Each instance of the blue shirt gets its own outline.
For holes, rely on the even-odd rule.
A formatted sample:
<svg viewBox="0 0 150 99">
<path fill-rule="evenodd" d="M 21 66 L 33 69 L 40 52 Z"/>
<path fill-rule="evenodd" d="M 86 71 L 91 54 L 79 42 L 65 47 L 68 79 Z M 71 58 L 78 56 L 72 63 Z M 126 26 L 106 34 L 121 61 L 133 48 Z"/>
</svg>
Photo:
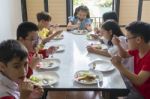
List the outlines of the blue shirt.
<svg viewBox="0 0 150 99">
<path fill-rule="evenodd" d="M 92 20 L 89 18 L 84 19 L 82 22 L 81 20 L 80 27 L 79 29 L 82 30 L 87 29 L 84 27 L 88 24 L 90 24 L 91 26 Z M 77 22 L 80 20 L 74 16 L 70 16 L 69 18 L 68 16 L 69 22 L 70 22 L 74 25 L 78 23 Z"/>
</svg>

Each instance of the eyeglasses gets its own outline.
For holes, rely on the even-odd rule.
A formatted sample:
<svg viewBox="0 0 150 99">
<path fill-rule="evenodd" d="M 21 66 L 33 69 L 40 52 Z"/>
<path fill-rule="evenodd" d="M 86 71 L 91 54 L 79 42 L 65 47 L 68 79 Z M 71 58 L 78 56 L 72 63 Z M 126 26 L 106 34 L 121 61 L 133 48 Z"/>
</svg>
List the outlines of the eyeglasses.
<svg viewBox="0 0 150 99">
<path fill-rule="evenodd" d="M 39 41 L 39 37 L 35 39 L 31 39 L 25 38 L 25 40 L 32 41 L 30 42 L 37 43 Z"/>
<path fill-rule="evenodd" d="M 138 36 L 132 36 L 134 37 L 129 37 L 127 38 L 126 36 L 126 40 L 128 43 L 128 40 L 136 38 Z"/>
</svg>

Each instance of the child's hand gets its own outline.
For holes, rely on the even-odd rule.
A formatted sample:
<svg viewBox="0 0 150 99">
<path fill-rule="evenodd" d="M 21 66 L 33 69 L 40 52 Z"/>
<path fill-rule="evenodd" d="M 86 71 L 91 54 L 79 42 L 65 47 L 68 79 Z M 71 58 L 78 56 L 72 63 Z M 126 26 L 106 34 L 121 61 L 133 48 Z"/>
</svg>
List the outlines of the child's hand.
<svg viewBox="0 0 150 99">
<path fill-rule="evenodd" d="M 87 48 L 88 52 L 93 53 L 97 50 L 95 48 L 91 46 L 87 46 Z"/>
<path fill-rule="evenodd" d="M 88 31 L 92 31 L 91 25 L 90 24 L 86 24 L 85 27 Z"/>
<path fill-rule="evenodd" d="M 77 25 L 73 25 L 74 30 L 75 29 L 79 29 L 80 25 L 81 24 L 75 24 Z"/>
<path fill-rule="evenodd" d="M 119 37 L 113 36 L 112 41 L 113 44 L 117 46 L 121 45 L 120 44 L 120 40 L 117 38 Z"/>
<path fill-rule="evenodd" d="M 113 56 L 111 60 L 112 64 L 119 69 L 121 68 L 122 64 L 121 62 L 122 60 L 120 56 Z"/>
<path fill-rule="evenodd" d="M 37 99 L 41 98 L 44 92 L 43 88 L 40 86 L 36 85 L 35 87 L 34 85 L 34 88 L 32 92 L 29 97 L 29 99 Z"/>
<path fill-rule="evenodd" d="M 41 54 L 39 54 L 35 53 L 32 58 L 32 59 L 30 63 L 30 67 L 33 69 L 35 69 L 41 60 L 43 58 Z"/>
<path fill-rule="evenodd" d="M 48 55 L 54 53 L 55 52 L 57 48 L 54 46 L 52 46 L 47 49 L 47 53 Z"/>
<path fill-rule="evenodd" d="M 20 98 L 20 99 L 28 99 L 30 95 L 31 92 L 33 91 L 34 87 L 33 83 L 32 83 L 28 81 L 24 81 L 20 83 L 19 84 Z M 27 98 L 25 98 L 25 97 L 26 97 Z"/>
</svg>

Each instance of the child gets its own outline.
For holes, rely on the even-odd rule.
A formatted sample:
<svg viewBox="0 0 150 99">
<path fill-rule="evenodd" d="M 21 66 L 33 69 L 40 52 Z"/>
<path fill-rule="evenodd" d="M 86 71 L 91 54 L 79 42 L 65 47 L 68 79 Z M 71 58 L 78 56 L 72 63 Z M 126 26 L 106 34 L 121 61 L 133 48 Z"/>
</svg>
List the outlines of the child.
<svg viewBox="0 0 150 99">
<path fill-rule="evenodd" d="M 44 44 L 48 42 L 52 39 L 57 35 L 61 33 L 63 31 L 61 30 L 55 30 L 57 29 L 53 30 L 55 27 L 59 27 L 57 25 L 55 26 L 51 25 L 50 22 L 52 18 L 51 17 L 47 12 L 39 12 L 38 14 L 37 12 L 37 17 L 39 32 L 39 36 L 42 40 L 42 44 Z M 52 30 L 51 27 L 54 27 Z"/>
<path fill-rule="evenodd" d="M 150 97 L 150 59 L 150 44 L 149 46 L 150 38 L 150 24 L 138 21 L 137 22 L 133 22 L 129 24 L 126 28 L 127 32 L 126 35 L 128 43 L 128 47 L 129 49 L 128 54 L 120 45 L 120 43 L 118 39 L 116 37 L 113 41 L 114 44 L 118 47 L 120 56 L 124 58 L 132 56 L 134 56 L 134 73 L 132 73 L 125 68 L 123 64 L 121 64 L 121 58 L 118 56 L 114 56 L 112 59 L 112 64 L 117 67 L 120 72 L 124 75 L 132 82 L 133 86 L 129 86 L 131 87 L 130 92 L 129 96 L 128 94 L 128 99 L 149 99 Z"/>
<path fill-rule="evenodd" d="M 91 25 L 92 21 L 91 22 L 89 10 L 87 6 L 82 5 L 78 7 L 75 9 L 75 11 L 74 16 L 70 16 L 69 18 L 69 22 L 67 26 L 67 30 L 72 30 L 76 29 L 85 30 L 85 29 L 89 31 L 92 31 Z"/>
<path fill-rule="evenodd" d="M 54 50 L 55 52 L 55 48 L 51 47 L 48 49 L 39 49 L 38 46 L 39 39 L 38 34 L 38 29 L 37 25 L 31 22 L 24 22 L 20 24 L 17 29 L 17 40 L 21 42 L 28 50 L 29 54 L 28 53 L 29 63 L 29 69 L 27 77 L 28 79 L 32 74 L 32 69 L 36 68 L 39 63 L 40 59 L 41 59 L 39 55 L 40 54 L 42 54 L 43 58 L 45 58 L 49 56 L 49 54 L 53 52 Z"/>
<path fill-rule="evenodd" d="M 108 20 L 113 20 L 118 23 L 118 17 L 116 13 L 117 12 L 111 11 L 109 12 L 107 12 L 103 14 L 102 19 L 103 17 L 103 22 L 107 21 Z"/>
<path fill-rule="evenodd" d="M 116 13 L 117 12 L 111 11 L 107 12 L 105 12 L 102 17 L 103 23 L 109 20 L 112 20 L 116 22 L 117 24 L 118 22 L 118 17 Z M 102 36 L 99 28 L 95 28 L 94 31 L 96 34 L 92 34 L 93 37 L 97 39 L 98 38 L 100 37 L 98 36 Z"/>
<path fill-rule="evenodd" d="M 106 45 L 107 45 L 108 49 L 107 50 L 105 49 L 98 49 L 94 47 L 90 46 L 87 47 L 88 52 L 94 53 L 110 57 L 112 55 L 116 54 L 117 50 L 115 46 L 114 47 L 111 41 L 114 35 L 115 36 L 119 37 L 119 38 L 121 41 L 122 46 L 126 49 L 127 49 L 126 41 L 125 37 L 124 37 L 122 32 L 120 28 L 116 22 L 112 20 L 109 20 L 107 21 L 102 24 L 101 31 L 103 37 L 102 42 L 103 43 Z"/>
<path fill-rule="evenodd" d="M 36 85 L 36 87 L 34 87 L 35 85 L 29 81 L 27 80 L 25 80 L 27 72 L 28 66 L 28 61 L 27 57 L 28 55 L 27 50 L 22 44 L 15 40 L 8 40 L 0 43 L 0 99 L 37 99 L 41 97 L 43 92 L 43 89 L 40 87 Z"/>
</svg>

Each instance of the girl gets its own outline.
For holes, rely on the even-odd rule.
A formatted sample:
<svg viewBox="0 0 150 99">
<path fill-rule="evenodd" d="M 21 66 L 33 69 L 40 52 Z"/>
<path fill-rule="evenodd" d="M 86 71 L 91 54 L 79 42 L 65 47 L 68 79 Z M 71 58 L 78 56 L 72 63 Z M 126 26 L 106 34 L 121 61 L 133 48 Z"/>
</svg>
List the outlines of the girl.
<svg viewBox="0 0 150 99">
<path fill-rule="evenodd" d="M 92 20 L 91 22 L 89 10 L 87 6 L 82 5 L 78 7 L 75 9 L 75 11 L 74 16 L 70 16 L 69 18 L 69 22 L 67 26 L 67 30 L 71 30 L 78 29 L 82 30 L 87 29 L 85 30 L 91 31 L 92 30 L 91 26 Z"/>
<path fill-rule="evenodd" d="M 122 32 L 120 28 L 116 22 L 112 20 L 107 20 L 109 21 L 104 22 L 101 28 L 101 33 L 103 37 L 103 39 L 101 39 L 102 43 L 106 45 L 107 45 L 108 49 L 106 50 L 107 49 L 102 50 L 104 49 L 98 49 L 94 47 L 90 46 L 87 47 L 88 52 L 94 53 L 110 57 L 112 55 L 116 54 L 117 50 L 115 45 L 114 47 L 113 44 L 111 41 L 114 35 L 115 36 L 119 37 L 119 38 L 121 42 L 121 46 L 122 44 L 123 48 L 127 49 L 127 46 L 125 37 L 124 37 Z"/>
</svg>

